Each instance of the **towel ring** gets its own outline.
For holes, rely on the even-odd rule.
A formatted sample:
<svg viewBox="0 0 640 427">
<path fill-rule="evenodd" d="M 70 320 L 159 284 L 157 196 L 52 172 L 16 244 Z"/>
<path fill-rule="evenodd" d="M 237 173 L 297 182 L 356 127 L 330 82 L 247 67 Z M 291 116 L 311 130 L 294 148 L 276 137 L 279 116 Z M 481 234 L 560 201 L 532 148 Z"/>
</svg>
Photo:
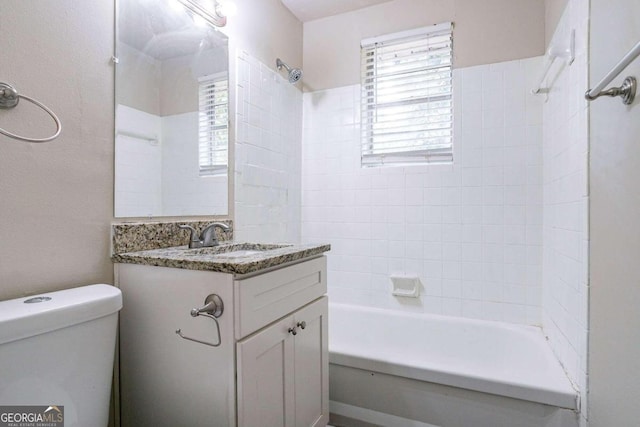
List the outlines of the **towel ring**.
<svg viewBox="0 0 640 427">
<path fill-rule="evenodd" d="M 16 107 L 21 97 L 22 98 L 34 104 L 42 109 L 50 115 L 54 121 L 57 128 L 55 134 L 49 137 L 43 138 L 33 138 L 21 136 L 7 131 L 1 128 L 0 129 L 0 134 L 19 140 L 27 142 L 39 143 L 51 141 L 59 136 L 61 131 L 61 122 L 54 112 L 40 102 L 32 98 L 18 93 L 16 89 L 7 83 L 0 82 L 0 109 L 10 109 Z"/>
</svg>

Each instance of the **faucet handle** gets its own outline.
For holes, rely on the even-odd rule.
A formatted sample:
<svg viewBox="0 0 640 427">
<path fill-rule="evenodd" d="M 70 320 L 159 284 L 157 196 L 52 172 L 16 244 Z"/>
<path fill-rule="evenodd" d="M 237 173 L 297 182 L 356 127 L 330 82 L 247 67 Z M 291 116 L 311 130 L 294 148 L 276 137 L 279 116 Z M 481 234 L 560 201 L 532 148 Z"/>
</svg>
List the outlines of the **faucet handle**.
<svg viewBox="0 0 640 427">
<path fill-rule="evenodd" d="M 177 226 L 181 229 L 190 230 L 190 241 L 193 242 L 199 241 L 198 233 L 196 229 L 193 227 L 189 225 L 185 224 L 182 224 Z"/>
<path fill-rule="evenodd" d="M 195 234 L 197 234 L 197 232 L 195 228 L 187 224 L 182 224 L 177 226 L 181 229 L 185 229 L 190 230 L 192 235 Z"/>
</svg>

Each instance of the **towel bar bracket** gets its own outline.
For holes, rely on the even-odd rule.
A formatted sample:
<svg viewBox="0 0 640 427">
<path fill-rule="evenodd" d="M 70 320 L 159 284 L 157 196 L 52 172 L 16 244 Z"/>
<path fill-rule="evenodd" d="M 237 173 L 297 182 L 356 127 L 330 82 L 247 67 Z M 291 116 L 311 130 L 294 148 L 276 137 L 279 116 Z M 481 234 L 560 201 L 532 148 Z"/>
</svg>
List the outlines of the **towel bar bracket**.
<svg viewBox="0 0 640 427">
<path fill-rule="evenodd" d="M 590 94 L 591 90 L 587 90 L 585 97 L 588 101 L 592 101 L 602 96 L 618 97 L 618 96 L 622 98 L 622 102 L 626 105 L 630 105 L 634 101 L 637 87 L 637 80 L 633 77 L 626 77 L 623 83 L 620 87 L 613 87 L 605 91 L 601 91 L 593 96 Z"/>
<path fill-rule="evenodd" d="M 11 85 L 4 83 L 0 82 L 0 108 L 5 109 L 9 109 L 14 107 L 18 104 L 19 100 L 19 96 L 17 91 Z"/>
</svg>

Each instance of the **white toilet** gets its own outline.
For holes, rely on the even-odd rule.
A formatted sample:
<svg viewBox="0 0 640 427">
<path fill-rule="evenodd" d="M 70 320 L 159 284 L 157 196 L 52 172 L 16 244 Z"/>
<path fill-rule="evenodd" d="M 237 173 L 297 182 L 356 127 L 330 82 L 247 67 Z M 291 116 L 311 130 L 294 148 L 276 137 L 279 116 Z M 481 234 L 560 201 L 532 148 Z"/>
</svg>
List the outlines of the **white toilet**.
<svg viewBox="0 0 640 427">
<path fill-rule="evenodd" d="M 107 425 L 115 348 L 118 313 L 122 306 L 121 290 L 109 285 L 99 284 L 0 302 L 0 406 L 13 405 L 63 406 L 65 427 L 103 427 Z"/>
</svg>

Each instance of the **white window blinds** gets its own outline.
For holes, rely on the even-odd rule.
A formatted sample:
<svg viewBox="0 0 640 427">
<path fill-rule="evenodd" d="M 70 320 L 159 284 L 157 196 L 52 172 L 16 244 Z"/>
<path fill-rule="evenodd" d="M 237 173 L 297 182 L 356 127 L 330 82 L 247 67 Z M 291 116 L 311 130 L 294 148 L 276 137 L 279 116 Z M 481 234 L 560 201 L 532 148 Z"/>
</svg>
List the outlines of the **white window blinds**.
<svg viewBox="0 0 640 427">
<path fill-rule="evenodd" d="M 364 40 L 361 45 L 362 166 L 401 165 L 423 163 L 440 163 L 452 161 L 453 118 L 452 109 L 452 23 L 446 23 L 430 27 Z"/>
<path fill-rule="evenodd" d="M 202 77 L 199 80 L 199 176 L 206 176 L 223 175 L 227 173 L 228 153 L 228 79 L 226 73 Z"/>
</svg>

